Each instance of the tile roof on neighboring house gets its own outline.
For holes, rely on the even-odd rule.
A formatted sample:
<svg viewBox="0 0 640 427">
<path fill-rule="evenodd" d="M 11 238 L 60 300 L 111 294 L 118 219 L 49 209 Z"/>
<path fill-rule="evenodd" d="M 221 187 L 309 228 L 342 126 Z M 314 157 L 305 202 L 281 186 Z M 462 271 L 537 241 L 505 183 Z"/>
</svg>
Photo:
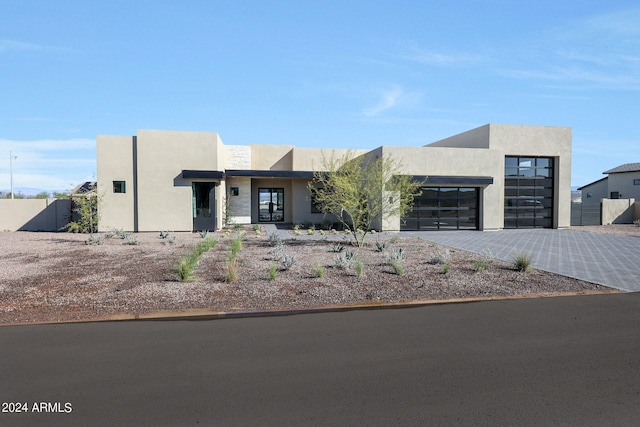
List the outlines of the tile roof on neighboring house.
<svg viewBox="0 0 640 427">
<path fill-rule="evenodd" d="M 640 163 L 627 163 L 606 171 L 602 173 L 605 174 L 620 173 L 631 172 L 636 172 L 640 171 Z"/>
</svg>

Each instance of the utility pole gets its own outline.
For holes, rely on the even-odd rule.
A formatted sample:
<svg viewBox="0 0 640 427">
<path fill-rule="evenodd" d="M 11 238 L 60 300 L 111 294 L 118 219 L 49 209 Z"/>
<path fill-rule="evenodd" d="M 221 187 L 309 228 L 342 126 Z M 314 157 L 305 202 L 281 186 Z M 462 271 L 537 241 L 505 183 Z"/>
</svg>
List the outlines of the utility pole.
<svg viewBox="0 0 640 427">
<path fill-rule="evenodd" d="M 10 185 L 11 197 L 12 201 L 14 199 L 13 182 L 13 178 L 12 163 L 14 159 L 17 159 L 17 156 L 13 156 L 11 150 L 10 152 L 10 157 L 9 155 L 10 165 Z"/>
</svg>

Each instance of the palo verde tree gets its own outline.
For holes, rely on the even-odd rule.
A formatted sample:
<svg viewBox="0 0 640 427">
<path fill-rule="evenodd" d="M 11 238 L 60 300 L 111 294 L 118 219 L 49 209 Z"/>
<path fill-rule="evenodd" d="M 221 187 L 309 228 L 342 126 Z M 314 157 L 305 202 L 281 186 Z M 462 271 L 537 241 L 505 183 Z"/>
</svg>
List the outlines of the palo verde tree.
<svg viewBox="0 0 640 427">
<path fill-rule="evenodd" d="M 102 198 L 95 192 L 83 194 L 72 197 L 72 220 L 64 227 L 61 229 L 75 233 L 90 233 L 92 234 L 98 231 L 99 213 L 99 205 L 101 204 Z"/>
<path fill-rule="evenodd" d="M 421 183 L 415 181 L 401 169 L 401 163 L 387 156 L 356 156 L 353 151 L 348 151 L 338 159 L 333 154 L 328 158 L 323 155 L 321 170 L 314 172 L 314 178 L 308 185 L 314 202 L 323 213 L 335 216 L 351 234 L 359 248 L 364 245 L 367 234 L 373 229 L 375 224 L 380 224 L 391 217 L 402 217 L 412 206 L 414 197 L 419 196 Z"/>
</svg>

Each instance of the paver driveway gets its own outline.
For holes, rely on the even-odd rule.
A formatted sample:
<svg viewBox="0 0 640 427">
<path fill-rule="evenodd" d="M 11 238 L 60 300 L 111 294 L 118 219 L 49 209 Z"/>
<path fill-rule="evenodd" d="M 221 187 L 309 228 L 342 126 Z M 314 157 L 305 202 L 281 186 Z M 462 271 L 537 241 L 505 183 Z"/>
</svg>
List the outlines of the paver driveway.
<svg viewBox="0 0 640 427">
<path fill-rule="evenodd" d="M 569 230 L 536 229 L 534 230 L 505 230 L 493 232 L 463 231 L 447 231 L 401 232 L 401 236 L 411 236 L 462 250 L 479 253 L 488 248 L 499 259 L 510 261 L 516 253 L 524 252 L 532 257 L 532 266 L 539 269 L 604 285 L 626 291 L 640 291 L 640 238 Z"/>
</svg>

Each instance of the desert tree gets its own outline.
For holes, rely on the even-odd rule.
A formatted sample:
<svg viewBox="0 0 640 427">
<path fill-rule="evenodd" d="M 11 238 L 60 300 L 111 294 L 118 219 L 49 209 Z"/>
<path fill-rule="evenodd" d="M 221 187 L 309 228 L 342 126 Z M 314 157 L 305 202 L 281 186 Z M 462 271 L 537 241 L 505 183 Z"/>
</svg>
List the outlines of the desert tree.
<svg viewBox="0 0 640 427">
<path fill-rule="evenodd" d="M 370 154 L 357 157 L 354 152 L 350 150 L 338 158 L 333 153 L 329 158 L 323 153 L 321 168 L 314 172 L 314 178 L 308 185 L 314 203 L 323 213 L 334 215 L 350 233 L 359 247 L 364 245 L 366 236 L 379 224 L 392 217 L 401 217 L 411 208 L 414 198 L 420 194 L 421 182 L 415 181 L 402 170 L 401 162 L 388 156 L 381 155 L 374 157 Z"/>
<path fill-rule="evenodd" d="M 64 230 L 75 233 L 97 233 L 100 214 L 99 216 L 99 207 L 102 202 L 102 197 L 95 192 L 72 196 L 72 217 L 68 224 L 61 229 Z"/>
</svg>

